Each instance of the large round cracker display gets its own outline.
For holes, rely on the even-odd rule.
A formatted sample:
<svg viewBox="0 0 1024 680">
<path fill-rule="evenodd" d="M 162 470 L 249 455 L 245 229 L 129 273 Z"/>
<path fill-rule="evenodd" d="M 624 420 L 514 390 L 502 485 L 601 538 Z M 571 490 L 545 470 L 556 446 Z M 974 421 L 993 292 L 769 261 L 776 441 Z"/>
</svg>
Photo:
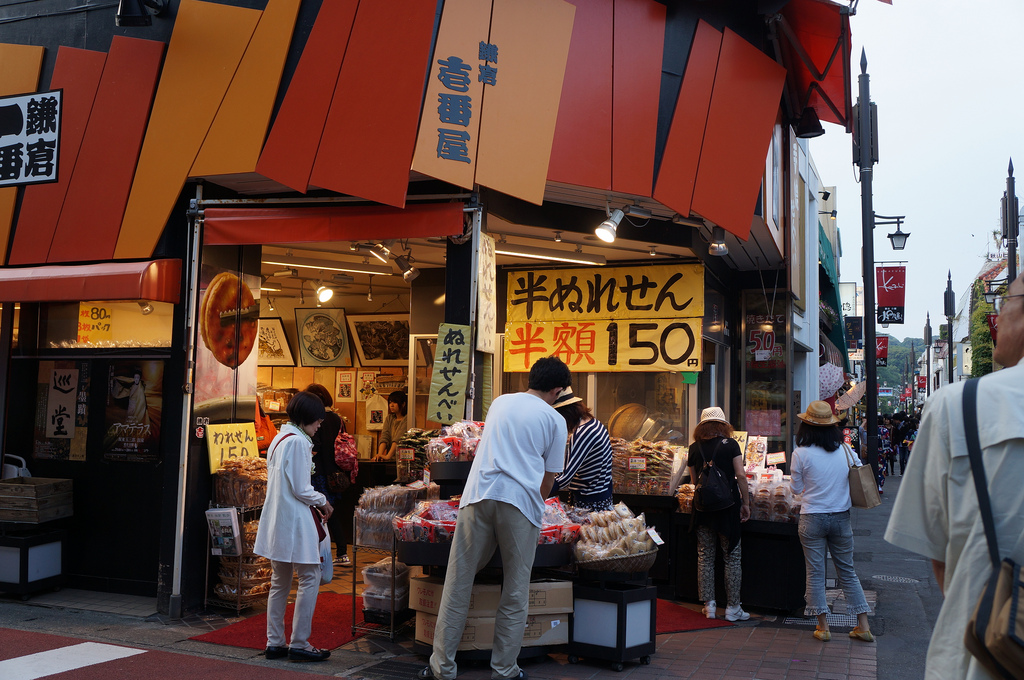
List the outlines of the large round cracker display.
<svg viewBox="0 0 1024 680">
<path fill-rule="evenodd" d="M 258 320 L 251 318 L 231 318 L 222 323 L 221 313 L 237 310 L 243 310 L 255 304 L 254 298 L 247 284 L 232 272 L 222 272 L 211 281 L 207 289 L 200 307 L 199 323 L 203 342 L 212 353 L 218 362 L 231 368 L 236 368 L 247 359 L 254 346 L 258 331 Z"/>
</svg>

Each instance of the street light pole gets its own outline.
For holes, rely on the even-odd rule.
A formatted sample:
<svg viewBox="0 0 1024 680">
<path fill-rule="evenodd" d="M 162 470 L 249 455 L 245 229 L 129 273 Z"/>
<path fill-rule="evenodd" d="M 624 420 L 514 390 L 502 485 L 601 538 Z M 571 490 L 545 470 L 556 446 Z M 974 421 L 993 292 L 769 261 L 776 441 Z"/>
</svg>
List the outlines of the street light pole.
<svg viewBox="0 0 1024 680">
<path fill-rule="evenodd" d="M 1006 240 L 1008 252 L 1008 285 L 1015 281 L 1017 276 L 1016 265 L 1016 249 L 1019 230 L 1018 203 L 1015 193 L 1015 180 L 1013 176 L 1013 167 L 1011 158 L 1008 168 L 1008 176 L 1006 182 L 1006 192 L 1003 203 L 1004 210 L 1003 225 L 1003 236 Z"/>
<path fill-rule="evenodd" d="M 932 336 L 932 330 L 930 324 L 930 313 L 926 313 L 926 323 L 924 329 L 924 342 L 926 346 L 925 350 L 926 354 L 926 400 L 930 397 L 932 380 L 931 371 L 931 358 Z"/>
<path fill-rule="evenodd" d="M 956 314 L 956 306 L 955 294 L 952 287 L 951 278 L 951 271 L 948 272 L 947 287 L 944 293 L 944 311 L 947 318 L 947 384 L 951 384 L 954 382 L 953 371 L 953 349 L 954 345 L 953 334 L 953 319 Z"/>
<path fill-rule="evenodd" d="M 874 218 L 872 190 L 873 165 L 876 161 L 875 141 L 872 137 L 873 121 L 876 112 L 870 98 L 866 53 L 863 49 L 860 62 L 861 70 L 858 80 L 859 92 L 855 116 L 854 162 L 859 168 L 862 191 L 862 268 L 865 300 L 864 313 L 864 330 L 866 389 L 867 444 L 866 453 L 876 479 L 878 474 L 878 391 L 876 357 L 874 255 L 873 240 Z"/>
</svg>

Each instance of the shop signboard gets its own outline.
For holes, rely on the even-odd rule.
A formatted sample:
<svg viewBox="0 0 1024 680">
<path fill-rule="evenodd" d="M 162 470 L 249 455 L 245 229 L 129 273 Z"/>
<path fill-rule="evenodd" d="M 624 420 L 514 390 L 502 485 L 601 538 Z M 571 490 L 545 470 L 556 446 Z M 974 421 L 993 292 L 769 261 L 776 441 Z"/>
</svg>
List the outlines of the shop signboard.
<svg viewBox="0 0 1024 680">
<path fill-rule="evenodd" d="M 881 367 L 887 366 L 887 361 L 889 337 L 887 336 L 878 336 L 876 339 L 876 366 Z"/>
<path fill-rule="evenodd" d="M 254 422 L 227 424 L 209 424 L 208 429 L 208 434 L 206 438 L 211 473 L 215 473 L 227 460 L 249 457 L 255 457 L 259 455 L 255 431 Z"/>
<path fill-rule="evenodd" d="M 527 271 L 510 272 L 504 359 L 505 371 L 527 372 L 538 357 L 557 355 L 574 370 L 601 372 L 638 371 L 698 372 L 702 369 L 701 356 L 702 318 L 704 314 L 703 265 L 685 265 Z"/>
<path fill-rule="evenodd" d="M 112 325 L 113 321 L 113 312 L 111 307 L 102 303 L 94 302 L 81 302 L 80 306 L 77 333 L 77 341 L 79 345 L 94 345 L 105 342 L 109 343 L 113 341 Z"/>
<path fill-rule="evenodd" d="M 74 368 L 53 368 L 49 384 L 46 414 L 46 438 L 51 439 L 58 438 L 73 439 L 75 431 L 75 417 L 78 380 L 78 370 Z"/>
<path fill-rule="evenodd" d="M 493 237 L 485 233 L 478 233 L 477 270 L 477 304 L 476 327 L 476 350 L 492 355 L 496 350 L 496 277 L 495 246 Z"/>
<path fill-rule="evenodd" d="M 857 350 L 863 350 L 863 317 L 857 316 L 848 316 L 844 318 L 844 327 L 847 346 L 851 352 Z"/>
<path fill-rule="evenodd" d="M 0 187 L 38 184 L 58 181 L 59 144 L 61 132 L 62 89 L 44 92 L 0 98 L 0 175 Z"/>
<path fill-rule="evenodd" d="M 854 282 L 839 283 L 839 291 L 841 302 L 841 312 L 844 317 L 857 317 L 862 316 L 863 309 L 862 298 L 862 287 Z"/>
<path fill-rule="evenodd" d="M 447 424 L 463 419 L 466 401 L 465 396 L 468 379 L 470 354 L 472 351 L 471 328 L 464 325 L 440 324 L 427 405 L 427 419 L 443 424 Z"/>
<path fill-rule="evenodd" d="M 877 297 L 876 308 L 876 315 L 878 324 L 904 324 L 906 266 L 897 266 L 877 267 L 876 272 Z"/>
<path fill-rule="evenodd" d="M 894 392 L 893 388 L 887 387 L 878 387 L 878 396 L 881 398 L 894 398 Z"/>
<path fill-rule="evenodd" d="M 37 376 L 37 403 L 34 432 L 33 458 L 40 459 L 84 461 L 86 457 L 86 443 L 88 432 L 88 400 L 90 384 L 91 361 L 40 361 Z"/>
<path fill-rule="evenodd" d="M 927 387 L 927 376 L 917 376 L 917 388 L 920 390 L 925 390 Z"/>
</svg>

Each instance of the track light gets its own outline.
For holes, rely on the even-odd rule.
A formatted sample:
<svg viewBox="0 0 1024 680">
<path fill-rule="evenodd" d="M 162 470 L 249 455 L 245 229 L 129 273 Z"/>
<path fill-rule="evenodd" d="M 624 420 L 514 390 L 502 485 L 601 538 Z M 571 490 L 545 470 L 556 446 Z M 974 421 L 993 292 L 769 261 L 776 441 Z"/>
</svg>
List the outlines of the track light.
<svg viewBox="0 0 1024 680">
<path fill-rule="evenodd" d="M 642 219 L 649 219 L 653 216 L 651 210 L 642 207 L 634 204 L 625 206 L 623 210 L 626 216 L 635 217 Z"/>
<path fill-rule="evenodd" d="M 283 277 L 296 277 L 298 273 L 297 269 L 292 267 L 286 267 L 271 274 L 268 278 Z"/>
<path fill-rule="evenodd" d="M 607 243 L 613 243 L 616 238 L 617 229 L 624 216 L 624 212 L 620 209 L 615 209 L 595 230 L 595 235 L 601 240 Z"/>
<path fill-rule="evenodd" d="M 650 257 L 654 257 L 657 255 L 656 248 L 655 246 L 651 246 L 649 252 Z"/>
<path fill-rule="evenodd" d="M 322 260 L 264 253 L 263 263 L 293 268 L 305 268 L 336 272 L 348 272 L 377 275 L 392 275 L 393 271 L 390 266 L 362 263 L 357 263 L 341 260 Z"/>
<path fill-rule="evenodd" d="M 600 255 L 583 253 L 581 248 L 578 244 L 575 252 L 553 249 L 549 249 L 522 245 L 510 244 L 502 240 L 495 244 L 495 253 L 499 254 L 551 261 L 568 262 L 576 264 L 605 265 L 607 261 L 605 257 Z"/>
<path fill-rule="evenodd" d="M 316 296 L 319 303 L 324 303 L 329 301 L 333 297 L 334 293 L 333 289 L 325 285 L 322 280 L 318 280 L 315 284 L 311 284 L 314 288 L 316 292 Z"/>
<path fill-rule="evenodd" d="M 700 228 L 705 226 L 702 219 L 685 217 L 678 213 L 677 213 L 672 216 L 672 222 L 676 224 L 680 224 L 693 227 Z"/>
<path fill-rule="evenodd" d="M 367 300 L 368 302 L 372 302 L 373 298 L 372 297 L 372 276 L 370 276 L 369 279 L 369 284 L 368 289 Z"/>
<path fill-rule="evenodd" d="M 275 311 L 275 307 L 272 298 L 268 296 L 267 300 L 269 312 L 270 310 L 271 312 Z"/>
<path fill-rule="evenodd" d="M 722 256 L 727 255 L 729 251 L 725 241 L 725 232 L 723 227 L 715 226 L 712 231 L 712 240 L 709 246 L 709 255 L 716 256 Z"/>
<path fill-rule="evenodd" d="M 559 231 L 555 231 L 554 234 L 554 239 L 553 237 L 554 242 L 560 242 L 562 241 L 561 232 Z"/>
<path fill-rule="evenodd" d="M 385 246 L 379 243 L 369 247 L 369 252 L 375 257 L 383 263 L 388 263 L 390 256 L 390 250 Z"/>
<path fill-rule="evenodd" d="M 406 256 L 399 256 L 395 258 L 395 263 L 402 271 L 403 279 L 410 282 L 419 276 L 420 272 L 416 267 L 412 266 Z"/>
<path fill-rule="evenodd" d="M 140 310 L 143 315 L 147 315 L 151 314 L 154 310 L 153 305 L 148 301 L 138 301 L 138 305 L 140 306 Z"/>
</svg>

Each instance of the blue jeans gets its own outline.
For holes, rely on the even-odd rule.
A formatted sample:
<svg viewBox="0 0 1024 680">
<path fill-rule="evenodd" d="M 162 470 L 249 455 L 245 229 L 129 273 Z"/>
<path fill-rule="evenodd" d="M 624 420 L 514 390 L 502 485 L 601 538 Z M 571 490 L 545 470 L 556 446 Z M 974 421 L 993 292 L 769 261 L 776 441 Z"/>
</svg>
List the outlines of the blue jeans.
<svg viewBox="0 0 1024 680">
<path fill-rule="evenodd" d="M 805 616 L 813 616 L 830 613 L 826 600 L 825 582 L 826 554 L 831 553 L 839 583 L 844 592 L 850 616 L 871 611 L 866 601 L 861 584 L 854 568 L 852 555 L 854 544 L 849 510 L 842 512 L 801 514 L 798 531 L 804 554 L 806 571 Z"/>
</svg>

